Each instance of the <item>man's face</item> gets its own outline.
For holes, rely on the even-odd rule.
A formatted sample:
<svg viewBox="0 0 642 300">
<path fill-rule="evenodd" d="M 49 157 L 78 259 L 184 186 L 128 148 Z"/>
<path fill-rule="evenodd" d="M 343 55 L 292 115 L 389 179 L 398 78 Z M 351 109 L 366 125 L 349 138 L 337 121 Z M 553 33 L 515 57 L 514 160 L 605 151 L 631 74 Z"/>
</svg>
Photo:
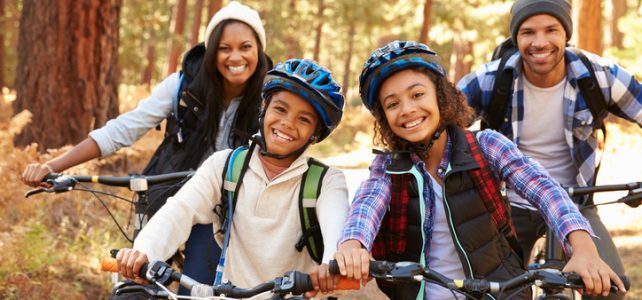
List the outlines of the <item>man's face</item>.
<svg viewBox="0 0 642 300">
<path fill-rule="evenodd" d="M 531 17 L 525 20 L 518 29 L 517 38 L 517 43 L 519 51 L 524 63 L 525 72 L 530 72 L 539 77 L 548 75 L 557 68 L 564 68 L 563 60 L 566 41 L 566 33 L 562 25 L 557 18 L 546 14 L 539 14 Z"/>
</svg>

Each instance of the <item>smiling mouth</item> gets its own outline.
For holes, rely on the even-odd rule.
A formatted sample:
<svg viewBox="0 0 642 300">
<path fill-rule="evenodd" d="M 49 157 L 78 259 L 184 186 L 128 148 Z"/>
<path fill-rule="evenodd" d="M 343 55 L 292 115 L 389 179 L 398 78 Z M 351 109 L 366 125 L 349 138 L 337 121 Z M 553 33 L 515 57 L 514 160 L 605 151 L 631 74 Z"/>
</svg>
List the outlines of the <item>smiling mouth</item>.
<svg viewBox="0 0 642 300">
<path fill-rule="evenodd" d="M 548 57 L 552 55 L 554 51 L 552 50 L 544 52 L 530 52 L 529 55 L 537 59 L 542 59 Z"/>
<path fill-rule="evenodd" d="M 227 68 L 230 72 L 234 74 L 241 73 L 247 69 L 247 65 L 243 65 L 239 66 L 227 66 Z"/>
<path fill-rule="evenodd" d="M 425 120 L 425 117 L 420 117 L 422 118 L 418 118 L 409 122 L 404 123 L 403 122 L 402 127 L 407 129 L 411 129 L 418 126 L 420 124 Z"/>
<path fill-rule="evenodd" d="M 274 135 L 277 139 L 282 140 L 288 142 L 290 142 L 294 140 L 294 138 L 288 135 L 283 132 L 276 129 L 272 129 L 273 137 Z"/>
</svg>

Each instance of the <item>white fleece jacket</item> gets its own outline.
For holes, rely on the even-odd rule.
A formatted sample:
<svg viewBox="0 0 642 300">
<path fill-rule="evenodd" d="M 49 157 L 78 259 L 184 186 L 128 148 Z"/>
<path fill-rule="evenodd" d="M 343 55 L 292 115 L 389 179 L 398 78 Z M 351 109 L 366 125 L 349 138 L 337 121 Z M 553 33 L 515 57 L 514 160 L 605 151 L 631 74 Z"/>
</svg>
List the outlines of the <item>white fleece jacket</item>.
<svg viewBox="0 0 642 300">
<path fill-rule="evenodd" d="M 285 271 L 296 270 L 308 272 L 316 265 L 305 248 L 301 253 L 294 248 L 302 233 L 299 216 L 298 203 L 300 186 L 302 175 L 308 168 L 306 154 L 302 155 L 294 161 L 290 167 L 270 181 L 266 176 L 260 161 L 257 147 L 252 156 L 239 193 L 231 231 L 230 243 L 225 261 L 224 278 L 238 286 L 247 288 L 282 275 Z M 147 254 L 150 261 L 168 259 L 188 238 L 192 225 L 214 223 L 213 232 L 219 231 L 220 223 L 218 216 L 213 213 L 213 208 L 220 203 L 221 195 L 222 173 L 227 158 L 231 150 L 224 150 L 215 153 L 206 160 L 194 175 L 174 197 L 169 198 L 167 202 L 141 231 L 134 244 L 134 248 Z M 324 177 L 321 191 L 317 204 L 317 213 L 324 241 L 325 249 L 322 262 L 329 262 L 336 250 L 336 245 L 349 210 L 348 190 L 344 175 L 340 170 L 330 168 Z M 219 234 L 216 238 L 220 246 L 223 241 L 223 236 Z"/>
</svg>

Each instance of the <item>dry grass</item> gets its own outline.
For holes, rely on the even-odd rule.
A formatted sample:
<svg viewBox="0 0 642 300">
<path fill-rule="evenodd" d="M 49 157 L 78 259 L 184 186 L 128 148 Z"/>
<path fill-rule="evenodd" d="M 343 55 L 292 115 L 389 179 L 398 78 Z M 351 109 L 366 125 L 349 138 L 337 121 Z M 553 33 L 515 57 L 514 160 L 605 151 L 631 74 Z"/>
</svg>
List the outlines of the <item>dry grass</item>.
<svg viewBox="0 0 642 300">
<path fill-rule="evenodd" d="M 15 149 L 11 141 L 14 134 L 28 122 L 30 117 L 26 113 L 12 116 L 10 104 L 13 96 L 5 91 L 0 100 L 0 177 L 3 187 L 0 191 L 0 254 L 0 298 L 11 299 L 87 299 L 106 298 L 109 293 L 110 280 L 108 275 L 100 273 L 97 266 L 100 258 L 106 256 L 109 249 L 125 246 L 127 242 L 120 235 L 100 204 L 89 195 L 77 192 L 58 195 L 42 194 L 26 200 L 23 195 L 27 189 L 20 181 L 20 175 L 27 164 L 36 161 L 44 161 L 68 148 L 53 150 L 42 156 L 37 155 L 35 145 L 22 149 Z M 642 208 L 632 209 L 623 205 L 613 205 L 599 209 L 606 224 L 612 231 L 634 286 L 630 292 L 628 299 L 642 299 L 642 294 L 636 287 L 642 280 L 642 263 L 638 257 L 642 249 L 642 222 L 639 217 L 642 212 Z M 609 123 L 609 140 L 599 184 L 618 183 L 642 180 L 639 171 L 642 167 L 642 163 L 636 156 L 642 147 L 642 143 L 637 126 L 625 126 Z M 134 146 L 108 158 L 87 163 L 67 172 L 76 174 L 121 174 L 131 171 L 141 170 L 160 140 L 160 132 L 153 131 Z M 352 140 L 364 145 L 350 155 L 338 155 L 325 161 L 335 165 L 363 168 L 370 162 L 369 146 L 370 136 L 357 132 L 351 134 Z M 121 112 L 130 109 L 147 91 L 138 87 L 122 87 L 121 91 L 122 99 Z M 126 225 L 130 212 L 128 204 L 106 199 L 109 207 L 114 211 L 118 220 Z M 371 283 L 363 292 L 343 299 L 385 299 Z M 350 190 L 354 193 L 355 185 L 367 173 L 362 170 L 355 170 L 356 177 L 352 175 Z M 356 126 L 370 130 L 370 120 L 360 122 L 352 120 Z M 608 195 L 597 199 L 603 202 L 618 195 Z M 131 195 L 122 190 L 114 190 L 124 196 Z"/>
</svg>

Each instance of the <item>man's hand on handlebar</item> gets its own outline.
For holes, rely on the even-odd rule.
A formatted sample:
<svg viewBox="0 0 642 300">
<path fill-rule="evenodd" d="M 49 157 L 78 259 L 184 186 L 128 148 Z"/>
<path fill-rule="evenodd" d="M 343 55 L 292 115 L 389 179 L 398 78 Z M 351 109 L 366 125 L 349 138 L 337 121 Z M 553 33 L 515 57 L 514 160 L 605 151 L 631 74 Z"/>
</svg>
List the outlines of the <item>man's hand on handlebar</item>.
<svg viewBox="0 0 642 300">
<path fill-rule="evenodd" d="M 314 289 L 314 291 L 306 292 L 303 296 L 309 299 L 316 296 L 319 292 L 324 293 L 330 293 L 334 291 L 339 281 L 340 276 L 332 275 L 330 274 L 328 264 L 323 264 L 316 267 L 313 271 L 309 273 Z"/>
<path fill-rule="evenodd" d="M 139 276 L 139 272 L 141 268 L 144 264 L 149 262 L 148 258 L 146 254 L 137 250 L 126 248 L 122 248 L 118 253 L 116 257 L 119 272 L 123 277 L 132 279 L 139 284 L 145 284 L 147 281 Z"/>
</svg>

